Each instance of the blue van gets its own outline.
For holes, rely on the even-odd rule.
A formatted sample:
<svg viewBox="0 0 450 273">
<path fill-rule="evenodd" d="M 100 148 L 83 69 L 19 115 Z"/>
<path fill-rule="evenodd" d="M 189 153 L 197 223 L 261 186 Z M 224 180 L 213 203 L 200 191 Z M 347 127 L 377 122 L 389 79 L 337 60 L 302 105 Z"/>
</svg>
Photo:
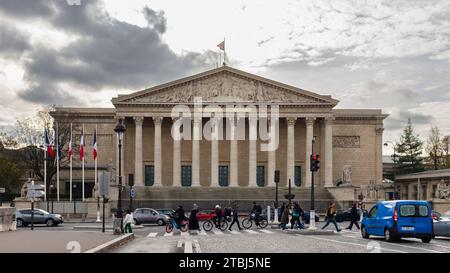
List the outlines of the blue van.
<svg viewBox="0 0 450 273">
<path fill-rule="evenodd" d="M 384 236 L 387 241 L 392 241 L 397 240 L 403 237 L 407 237 L 420 238 L 424 243 L 429 243 L 434 236 L 433 229 L 433 223 L 430 206 L 427 201 L 403 200 L 398 200 L 396 201 L 387 201 L 379 202 L 371 208 L 367 216 L 364 217 L 361 226 L 361 234 L 363 238 L 369 238 L 370 235 L 380 236 Z"/>
</svg>

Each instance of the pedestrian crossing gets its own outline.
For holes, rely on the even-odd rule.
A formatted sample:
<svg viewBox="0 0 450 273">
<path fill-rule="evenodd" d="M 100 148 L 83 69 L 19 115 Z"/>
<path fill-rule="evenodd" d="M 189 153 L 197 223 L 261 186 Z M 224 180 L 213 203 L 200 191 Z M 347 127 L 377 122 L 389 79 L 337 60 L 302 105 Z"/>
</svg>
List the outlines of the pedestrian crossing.
<svg viewBox="0 0 450 273">
<path fill-rule="evenodd" d="M 151 232 L 146 235 L 147 238 L 165 237 L 176 236 L 181 236 L 185 237 L 194 236 L 201 236 L 224 235 L 246 235 L 269 234 L 273 234 L 276 232 L 269 230 L 265 229 L 253 230 L 249 229 L 237 230 L 227 230 L 223 231 L 218 229 L 214 229 L 207 232 L 204 230 L 193 230 L 185 232 L 175 231 L 176 232 L 166 233 L 165 231 L 155 232 Z"/>
</svg>

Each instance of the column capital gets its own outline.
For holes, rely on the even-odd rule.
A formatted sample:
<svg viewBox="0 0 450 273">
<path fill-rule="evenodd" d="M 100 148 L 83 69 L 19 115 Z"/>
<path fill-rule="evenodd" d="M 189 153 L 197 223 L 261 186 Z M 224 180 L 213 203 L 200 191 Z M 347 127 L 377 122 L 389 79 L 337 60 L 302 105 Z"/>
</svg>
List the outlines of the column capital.
<svg viewBox="0 0 450 273">
<path fill-rule="evenodd" d="M 201 123 L 202 121 L 203 120 L 196 118 L 194 118 L 190 121 L 194 124 L 198 124 L 197 125 Z"/>
<path fill-rule="evenodd" d="M 181 117 L 172 117 L 172 121 L 175 122 L 176 122 L 176 121 L 181 119 Z"/>
<path fill-rule="evenodd" d="M 140 116 L 136 116 L 134 117 L 133 118 L 133 119 L 136 125 L 141 126 L 143 123 L 144 119 L 145 118 Z"/>
<path fill-rule="evenodd" d="M 323 119 L 325 124 L 327 125 L 332 124 L 335 119 L 335 117 L 324 117 L 324 119 Z"/>
<path fill-rule="evenodd" d="M 382 127 L 379 127 L 375 128 L 375 131 L 377 135 L 382 135 L 384 130 L 384 128 Z"/>
<path fill-rule="evenodd" d="M 306 117 L 305 120 L 306 125 L 309 125 L 310 126 L 314 124 L 314 121 L 317 119 L 314 117 Z"/>
<path fill-rule="evenodd" d="M 163 117 L 157 116 L 156 116 L 152 117 L 152 118 L 155 125 L 161 125 L 162 123 Z"/>
<path fill-rule="evenodd" d="M 289 117 L 287 118 L 286 118 L 288 126 L 294 126 L 296 122 L 297 118 L 298 117 Z"/>
</svg>

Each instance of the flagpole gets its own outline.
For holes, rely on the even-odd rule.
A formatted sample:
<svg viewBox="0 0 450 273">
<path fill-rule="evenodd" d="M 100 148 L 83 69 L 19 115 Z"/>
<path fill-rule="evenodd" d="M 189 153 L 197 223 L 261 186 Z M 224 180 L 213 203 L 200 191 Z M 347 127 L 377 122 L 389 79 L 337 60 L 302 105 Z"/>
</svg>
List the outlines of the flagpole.
<svg viewBox="0 0 450 273">
<path fill-rule="evenodd" d="M 96 123 L 95 132 L 95 146 L 96 151 L 95 162 L 95 172 L 94 170 L 95 176 L 95 183 L 97 190 L 96 189 L 97 199 L 97 218 L 96 222 L 101 222 L 100 215 L 100 203 L 99 190 L 97 170 L 98 151 L 98 147 L 97 130 L 97 125 Z"/>
<path fill-rule="evenodd" d="M 57 163 L 56 161 L 57 167 L 57 200 L 59 203 L 60 199 L 59 184 L 60 180 L 59 169 L 59 161 L 60 153 L 59 144 L 60 146 L 59 140 L 60 142 L 59 136 L 60 132 L 59 131 L 59 125 L 60 124 L 56 123 L 57 129 L 57 134 L 56 138 L 57 159 L 56 157 Z"/>
<path fill-rule="evenodd" d="M 69 146 L 70 152 L 69 151 L 70 161 L 70 167 L 69 184 L 70 188 L 69 192 L 70 197 L 69 198 L 71 202 L 72 200 L 72 156 L 73 158 L 72 143 L 73 139 L 72 132 L 72 122 L 70 125 L 70 148 Z"/>
<path fill-rule="evenodd" d="M 223 58 L 223 65 L 226 65 L 226 53 L 225 49 L 226 51 L 225 37 L 224 38 L 223 43 L 224 43 Z"/>
<path fill-rule="evenodd" d="M 44 200 L 47 200 L 47 148 L 48 150 L 47 144 L 45 139 L 44 143 L 45 142 L 44 160 L 44 183 L 45 193 Z M 47 135 L 47 131 L 45 131 L 46 136 Z M 45 130 L 47 130 L 46 128 Z"/>
<path fill-rule="evenodd" d="M 82 200 L 84 203 L 85 196 L 84 192 L 85 180 L 84 165 L 85 159 L 84 161 L 85 156 L 84 155 L 84 151 L 83 151 L 82 164 Z M 83 125 L 83 143 L 84 141 L 85 143 L 84 134 L 84 123 Z M 83 150 L 84 150 L 84 143 L 83 144 Z"/>
</svg>

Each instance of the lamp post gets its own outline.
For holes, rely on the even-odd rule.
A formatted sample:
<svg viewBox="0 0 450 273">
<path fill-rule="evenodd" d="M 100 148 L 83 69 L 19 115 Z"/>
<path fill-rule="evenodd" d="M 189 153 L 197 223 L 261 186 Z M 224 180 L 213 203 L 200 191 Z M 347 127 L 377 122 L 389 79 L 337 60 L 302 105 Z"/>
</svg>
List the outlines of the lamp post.
<svg viewBox="0 0 450 273">
<path fill-rule="evenodd" d="M 53 191 L 54 193 L 54 186 L 52 183 L 50 186 L 51 203 L 51 213 L 54 213 L 54 198 L 53 193 L 54 195 Z"/>
<path fill-rule="evenodd" d="M 73 196 L 74 212 L 74 217 L 76 214 L 76 191 L 77 185 L 75 184 L 73 184 Z"/>
<path fill-rule="evenodd" d="M 123 219 L 122 204 L 121 200 L 122 182 L 121 163 L 122 151 L 122 142 L 124 134 L 126 130 L 125 126 L 123 124 L 123 120 L 119 119 L 117 124 L 114 130 L 117 134 L 118 140 L 118 146 L 119 160 L 118 165 L 119 173 L 118 178 L 119 182 L 118 187 L 118 205 L 117 207 L 116 218 L 120 219 L 121 223 L 120 228 L 122 231 Z"/>
</svg>

